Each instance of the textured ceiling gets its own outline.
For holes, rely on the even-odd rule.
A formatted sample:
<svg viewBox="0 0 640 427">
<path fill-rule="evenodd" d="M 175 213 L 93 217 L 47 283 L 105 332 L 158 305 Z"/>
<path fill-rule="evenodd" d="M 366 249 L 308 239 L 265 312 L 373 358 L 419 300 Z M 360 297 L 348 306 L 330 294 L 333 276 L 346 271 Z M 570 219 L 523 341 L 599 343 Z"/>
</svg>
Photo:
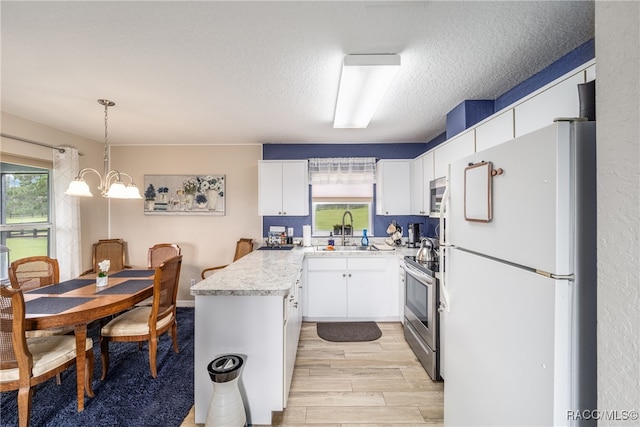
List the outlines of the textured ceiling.
<svg viewBox="0 0 640 427">
<path fill-rule="evenodd" d="M 103 108 L 95 100 L 106 97 L 117 103 L 109 112 L 109 139 L 112 144 L 233 144 L 279 142 L 425 142 L 445 131 L 445 114 L 465 99 L 493 99 L 594 36 L 594 2 L 578 1 L 500 2 L 304 1 L 268 2 L 222 1 L 34 2 L 1 1 L 1 111 L 101 141 L 103 136 Z M 332 122 L 342 58 L 349 53 L 400 53 L 402 63 L 401 70 L 367 129 L 333 129 Z"/>
</svg>

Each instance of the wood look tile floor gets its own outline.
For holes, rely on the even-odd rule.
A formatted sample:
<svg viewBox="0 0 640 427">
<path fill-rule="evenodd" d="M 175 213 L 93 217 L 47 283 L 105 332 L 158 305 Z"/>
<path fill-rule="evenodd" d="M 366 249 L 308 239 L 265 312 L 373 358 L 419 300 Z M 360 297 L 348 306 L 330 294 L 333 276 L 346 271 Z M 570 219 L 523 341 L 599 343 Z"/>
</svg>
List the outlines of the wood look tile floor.
<svg viewBox="0 0 640 427">
<path fill-rule="evenodd" d="M 402 324 L 398 322 L 378 322 L 383 334 L 380 339 L 370 342 L 348 343 L 335 343 L 322 340 L 316 333 L 316 322 L 304 322 L 302 328 L 292 383 L 287 406 L 283 412 L 274 414 L 272 426 L 292 426 L 315 425 L 342 427 L 371 426 L 432 426 L 443 425 L 443 383 L 431 380 L 404 339 Z M 193 408 L 180 427 L 204 426 L 195 423 Z"/>
</svg>

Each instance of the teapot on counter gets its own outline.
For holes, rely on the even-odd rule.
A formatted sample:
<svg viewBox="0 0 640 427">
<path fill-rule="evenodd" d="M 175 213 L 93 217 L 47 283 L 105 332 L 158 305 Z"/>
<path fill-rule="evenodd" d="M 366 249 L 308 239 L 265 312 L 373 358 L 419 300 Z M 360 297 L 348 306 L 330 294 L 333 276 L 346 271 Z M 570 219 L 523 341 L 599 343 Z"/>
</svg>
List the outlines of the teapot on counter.
<svg viewBox="0 0 640 427">
<path fill-rule="evenodd" d="M 421 262 L 430 262 L 437 261 L 437 254 L 434 248 L 434 244 L 431 238 L 423 238 L 421 241 L 421 246 L 416 255 L 416 261 Z"/>
</svg>

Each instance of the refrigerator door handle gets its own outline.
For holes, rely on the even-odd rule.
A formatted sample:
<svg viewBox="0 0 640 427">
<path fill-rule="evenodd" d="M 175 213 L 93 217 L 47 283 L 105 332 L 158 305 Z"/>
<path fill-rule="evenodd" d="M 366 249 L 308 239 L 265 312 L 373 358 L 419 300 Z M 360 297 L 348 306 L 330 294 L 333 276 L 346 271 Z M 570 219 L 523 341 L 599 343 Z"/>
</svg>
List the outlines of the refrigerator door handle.
<svg viewBox="0 0 640 427">
<path fill-rule="evenodd" d="M 438 312 L 450 311 L 449 294 L 446 283 L 447 270 L 446 265 L 447 259 L 446 250 L 449 246 L 445 219 L 449 198 L 450 163 L 447 167 L 445 178 L 445 190 L 442 198 L 439 218 L 440 238 L 439 255 L 441 276 L 439 281 L 440 291 L 440 300 L 438 308 Z"/>
<path fill-rule="evenodd" d="M 445 311 L 449 312 L 450 310 L 449 293 L 446 284 L 446 278 L 447 274 L 446 263 L 447 256 L 445 247 L 441 247 L 442 254 L 440 266 L 442 274 L 439 281 L 440 289 L 440 300 L 438 308 L 438 312 L 442 313 Z"/>
<path fill-rule="evenodd" d="M 449 200 L 449 181 L 450 165 L 447 165 L 447 172 L 445 178 L 445 190 L 442 197 L 441 206 L 439 217 L 440 243 L 439 241 L 440 246 L 447 246 L 448 239 L 445 221 L 445 217 L 448 204 Z"/>
</svg>

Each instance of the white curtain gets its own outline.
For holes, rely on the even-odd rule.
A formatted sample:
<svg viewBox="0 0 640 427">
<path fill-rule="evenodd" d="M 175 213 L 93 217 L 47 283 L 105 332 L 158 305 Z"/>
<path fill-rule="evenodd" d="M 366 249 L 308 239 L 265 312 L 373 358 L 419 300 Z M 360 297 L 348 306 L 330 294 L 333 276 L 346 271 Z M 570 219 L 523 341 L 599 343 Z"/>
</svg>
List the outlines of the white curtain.
<svg viewBox="0 0 640 427">
<path fill-rule="evenodd" d="M 78 153 L 77 149 L 64 147 L 63 154 L 56 149 L 53 155 L 54 164 L 53 171 L 53 202 L 54 208 L 53 219 L 56 253 L 60 268 L 60 281 L 67 280 L 77 277 L 81 272 L 80 223 L 80 211 L 78 198 L 64 194 L 69 184 L 74 178 L 79 168 Z"/>
<path fill-rule="evenodd" d="M 311 158 L 309 161 L 309 175 L 311 184 L 371 184 L 375 183 L 375 172 L 376 158 Z"/>
</svg>

